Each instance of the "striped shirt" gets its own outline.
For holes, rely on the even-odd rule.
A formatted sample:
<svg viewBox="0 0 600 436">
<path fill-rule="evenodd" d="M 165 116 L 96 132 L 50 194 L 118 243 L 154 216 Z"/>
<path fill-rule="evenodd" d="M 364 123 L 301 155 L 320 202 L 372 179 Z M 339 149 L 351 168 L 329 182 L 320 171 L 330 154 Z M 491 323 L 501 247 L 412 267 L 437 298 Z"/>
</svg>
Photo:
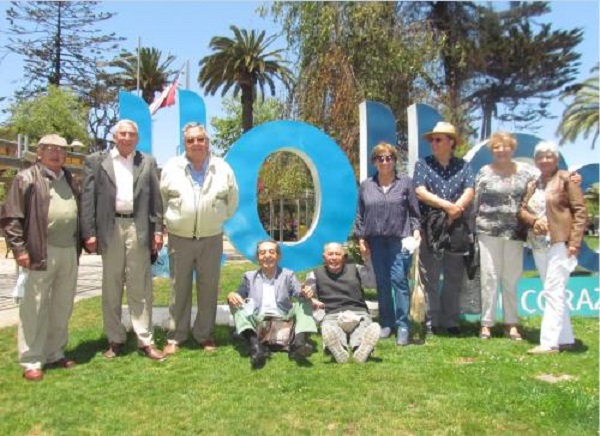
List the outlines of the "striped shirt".
<svg viewBox="0 0 600 436">
<path fill-rule="evenodd" d="M 376 174 L 362 182 L 359 189 L 359 196 L 358 209 L 355 224 L 355 233 L 360 238 L 375 236 L 394 236 L 403 238 L 412 235 L 415 230 L 420 229 L 420 216 L 418 203 L 411 178 L 406 175 L 397 175 L 386 193 L 378 183 L 378 175 Z"/>
</svg>

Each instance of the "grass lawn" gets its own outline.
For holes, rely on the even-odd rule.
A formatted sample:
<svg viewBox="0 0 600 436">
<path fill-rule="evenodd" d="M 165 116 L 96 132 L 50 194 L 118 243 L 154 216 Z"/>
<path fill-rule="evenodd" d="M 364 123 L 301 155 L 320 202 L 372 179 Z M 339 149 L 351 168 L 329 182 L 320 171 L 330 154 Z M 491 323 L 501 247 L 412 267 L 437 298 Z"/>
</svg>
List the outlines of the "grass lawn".
<svg viewBox="0 0 600 436">
<path fill-rule="evenodd" d="M 291 362 L 284 353 L 275 353 L 262 371 L 251 371 L 245 346 L 231 339 L 228 327 L 218 327 L 216 332 L 219 348 L 212 354 L 203 353 L 194 342 L 186 343 L 180 352 L 163 362 L 154 362 L 137 355 L 135 338 L 130 335 L 125 356 L 107 362 L 101 353 L 107 345 L 102 330 L 100 299 L 94 298 L 77 303 L 71 322 L 71 334 L 66 353 L 79 363 L 71 370 L 48 370 L 42 383 L 24 382 L 16 358 L 16 327 L 0 329 L 0 434 L 134 434 L 285 434 L 556 434 L 589 435 L 598 433 L 598 319 L 574 319 L 574 329 L 579 343 L 574 351 L 545 356 L 529 356 L 524 353 L 539 340 L 539 318 L 523 320 L 524 341 L 516 344 L 499 337 L 483 343 L 476 336 L 478 325 L 464 324 L 469 333 L 460 338 L 433 337 L 423 346 L 396 347 L 393 338 L 380 342 L 375 354 L 364 366 L 354 363 L 337 365 L 319 351 L 304 363 Z M 226 293 L 236 288 L 242 272 L 250 268 L 248 263 L 226 265 L 222 279 L 220 301 L 224 301 Z M 156 305 L 167 305 L 168 287 L 165 280 L 156 280 Z M 575 379 L 553 384 L 536 379 L 541 374 L 570 375 Z M 165 332 L 157 328 L 156 339 L 159 347 L 165 344 Z M 320 336 L 314 339 L 321 349 Z"/>
</svg>

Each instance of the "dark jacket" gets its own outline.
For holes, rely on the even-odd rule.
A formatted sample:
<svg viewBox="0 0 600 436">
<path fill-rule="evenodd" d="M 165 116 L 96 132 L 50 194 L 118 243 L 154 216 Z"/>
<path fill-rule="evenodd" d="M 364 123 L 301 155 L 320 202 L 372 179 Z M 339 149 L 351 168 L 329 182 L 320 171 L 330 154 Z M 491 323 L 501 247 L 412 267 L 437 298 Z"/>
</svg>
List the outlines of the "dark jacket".
<svg viewBox="0 0 600 436">
<path fill-rule="evenodd" d="M 90 237 L 96 237 L 98 245 L 98 254 L 106 253 L 115 224 L 115 214 L 116 180 L 113 163 L 110 151 L 102 151 L 88 156 L 85 162 L 82 195 L 82 235 L 84 240 Z M 163 207 L 160 193 L 156 160 L 152 156 L 135 150 L 133 169 L 134 220 L 139 245 L 146 245 L 151 249 L 154 233 L 162 233 Z"/>
<path fill-rule="evenodd" d="M 14 253 L 15 258 L 24 253 L 28 253 L 30 258 L 30 270 L 46 270 L 47 264 L 47 246 L 48 214 L 50 202 L 50 188 L 51 178 L 38 163 L 25 170 L 20 171 L 15 177 L 8 193 L 6 201 L 0 210 L 0 226 L 4 231 L 7 243 Z M 76 200 L 79 212 L 79 189 L 70 172 L 63 168 L 64 176 L 69 184 Z M 81 253 L 80 220 L 78 217 L 77 228 L 77 253 Z"/>
</svg>

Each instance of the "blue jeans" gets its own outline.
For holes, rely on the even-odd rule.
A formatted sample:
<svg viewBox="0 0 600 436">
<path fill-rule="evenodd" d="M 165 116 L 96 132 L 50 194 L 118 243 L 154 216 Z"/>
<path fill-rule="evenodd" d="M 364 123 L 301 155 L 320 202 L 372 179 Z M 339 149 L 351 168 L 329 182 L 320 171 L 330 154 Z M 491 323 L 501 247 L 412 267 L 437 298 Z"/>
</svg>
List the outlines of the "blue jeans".
<svg viewBox="0 0 600 436">
<path fill-rule="evenodd" d="M 377 284 L 377 290 L 379 309 L 379 320 L 382 328 L 388 327 L 392 329 L 396 327 L 405 328 L 409 327 L 408 315 L 410 306 L 410 297 L 408 275 L 411 265 L 412 255 L 402 248 L 401 238 L 389 236 L 376 236 L 366 238 L 371 251 L 371 256 Z"/>
</svg>

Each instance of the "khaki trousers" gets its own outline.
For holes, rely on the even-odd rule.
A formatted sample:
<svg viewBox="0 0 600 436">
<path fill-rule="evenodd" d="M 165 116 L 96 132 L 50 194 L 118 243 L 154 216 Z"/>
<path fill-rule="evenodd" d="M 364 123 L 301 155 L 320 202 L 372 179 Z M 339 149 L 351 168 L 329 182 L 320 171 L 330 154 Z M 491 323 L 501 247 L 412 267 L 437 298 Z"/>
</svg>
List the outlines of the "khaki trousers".
<svg viewBox="0 0 600 436">
<path fill-rule="evenodd" d="M 114 232 L 106 250 L 102 255 L 103 267 L 102 300 L 104 329 L 109 343 L 126 343 L 126 331 L 121 322 L 123 290 L 125 284 L 127 292 L 127 298 L 133 329 L 137 336 L 139 348 L 153 344 L 152 319 L 153 289 L 151 272 L 150 251 L 149 247 L 138 243 L 135 224 L 134 220 L 129 218 L 116 218 Z"/>
<path fill-rule="evenodd" d="M 523 242 L 480 234 L 479 239 L 481 271 L 481 295 L 482 299 L 481 326 L 493 327 L 495 322 L 496 306 L 498 298 L 498 287 L 502 286 L 502 299 L 503 321 L 505 325 L 517 325 L 518 319 L 517 284 L 522 274 L 523 254 Z"/>
<path fill-rule="evenodd" d="M 212 339 L 215 326 L 217 301 L 221 259 L 223 250 L 222 234 L 197 239 L 180 237 L 169 233 L 169 247 L 168 245 L 171 286 L 171 299 L 169 309 L 170 316 L 168 338 L 170 343 L 180 343 L 188 339 L 190 331 L 191 319 L 193 275 L 196 274 L 197 315 L 192 328 L 192 337 L 200 343 L 205 340 Z"/>
<path fill-rule="evenodd" d="M 284 320 L 294 319 L 295 323 L 294 334 L 304 333 L 317 333 L 317 328 L 316 323 L 313 317 L 312 306 L 311 302 L 303 299 L 292 302 L 292 308 L 281 318 Z M 241 308 L 231 308 L 232 313 L 237 334 L 242 334 L 244 331 L 249 330 L 256 332 L 258 327 L 259 323 L 263 321 L 265 317 L 256 313 L 252 314 L 248 314 Z"/>
<path fill-rule="evenodd" d="M 32 369 L 41 369 L 45 363 L 52 363 L 64 357 L 64 350 L 68 341 L 68 322 L 72 312 L 77 280 L 77 254 L 75 246 L 66 248 L 47 245 L 47 269 L 43 271 L 28 270 L 24 285 L 24 296 L 19 307 L 18 347 L 20 364 L 25 370 Z"/>
<path fill-rule="evenodd" d="M 360 345 L 367 327 L 373 323 L 371 316 L 367 312 L 352 310 L 352 312 L 361 318 L 360 322 L 351 333 L 346 333 L 340 326 L 338 322 L 339 313 L 329 314 L 325 316 L 321 324 L 321 328 L 326 325 L 331 327 L 335 332 L 339 338 L 342 345 L 346 350 L 349 346 L 351 350 L 357 349 Z"/>
</svg>

